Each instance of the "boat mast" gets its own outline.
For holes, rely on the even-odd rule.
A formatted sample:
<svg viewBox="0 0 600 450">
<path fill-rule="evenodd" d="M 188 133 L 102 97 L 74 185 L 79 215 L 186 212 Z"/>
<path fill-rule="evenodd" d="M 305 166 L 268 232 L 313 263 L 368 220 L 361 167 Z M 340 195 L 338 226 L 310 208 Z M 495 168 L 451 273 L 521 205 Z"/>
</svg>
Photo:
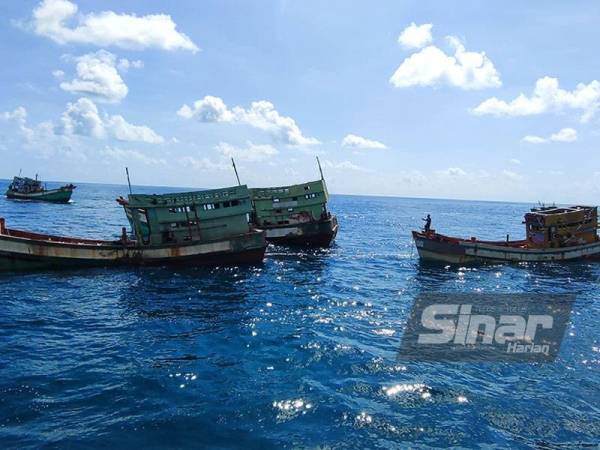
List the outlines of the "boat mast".
<svg viewBox="0 0 600 450">
<path fill-rule="evenodd" d="M 316 156 L 316 158 L 318 165 L 319 170 L 321 178 L 321 180 L 324 180 L 324 177 L 320 161 L 318 156 Z"/>
<path fill-rule="evenodd" d="M 129 171 L 127 166 L 126 168 L 126 172 L 128 184 L 130 194 L 132 194 L 132 189 L 131 185 Z"/>
<path fill-rule="evenodd" d="M 241 186 L 241 182 L 239 177 L 235 162 L 233 156 L 231 159 L 233 168 L 237 179 L 238 185 Z"/>
</svg>

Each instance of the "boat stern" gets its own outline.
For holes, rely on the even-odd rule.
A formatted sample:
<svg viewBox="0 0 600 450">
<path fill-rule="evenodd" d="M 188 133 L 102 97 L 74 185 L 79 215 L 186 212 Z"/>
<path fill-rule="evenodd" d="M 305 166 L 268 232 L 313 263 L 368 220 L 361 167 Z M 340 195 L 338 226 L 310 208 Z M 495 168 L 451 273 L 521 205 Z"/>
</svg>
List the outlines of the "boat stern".
<svg viewBox="0 0 600 450">
<path fill-rule="evenodd" d="M 461 264 L 473 262 L 477 259 L 472 256 L 467 255 L 465 247 L 461 245 L 459 240 L 451 240 L 444 237 L 433 232 L 429 232 L 411 231 L 420 259 L 425 261 L 449 264 Z"/>
</svg>

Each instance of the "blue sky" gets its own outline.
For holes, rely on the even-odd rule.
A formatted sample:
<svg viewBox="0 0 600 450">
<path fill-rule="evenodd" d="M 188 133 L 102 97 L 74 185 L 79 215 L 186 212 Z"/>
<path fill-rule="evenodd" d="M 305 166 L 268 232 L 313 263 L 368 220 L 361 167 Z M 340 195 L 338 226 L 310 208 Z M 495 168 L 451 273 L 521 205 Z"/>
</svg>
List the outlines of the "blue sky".
<svg viewBox="0 0 600 450">
<path fill-rule="evenodd" d="M 52 180 L 123 183 L 123 167 L 130 166 L 134 182 L 141 184 L 208 187 L 231 185 L 235 182 L 228 157 L 235 156 L 242 180 L 254 186 L 288 184 L 317 178 L 315 154 L 321 158 L 331 192 L 339 193 L 500 200 L 597 203 L 600 192 L 600 65 L 596 50 L 600 37 L 600 4 L 593 2 L 443 2 L 403 1 L 357 2 L 339 1 L 129 1 L 48 0 L 0 2 L 0 55 L 4 64 L 0 76 L 0 177 L 9 178 L 20 171 Z"/>
</svg>

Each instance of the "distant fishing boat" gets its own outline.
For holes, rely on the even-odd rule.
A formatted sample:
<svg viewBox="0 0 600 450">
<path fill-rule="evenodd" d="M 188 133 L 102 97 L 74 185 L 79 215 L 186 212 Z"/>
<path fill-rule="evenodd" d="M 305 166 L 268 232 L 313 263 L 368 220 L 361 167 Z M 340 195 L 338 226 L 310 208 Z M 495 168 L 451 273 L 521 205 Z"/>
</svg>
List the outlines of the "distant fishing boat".
<svg viewBox="0 0 600 450">
<path fill-rule="evenodd" d="M 37 174 L 35 179 L 24 177 L 14 177 L 6 192 L 7 199 L 32 200 L 59 203 L 68 203 L 76 186 L 69 184 L 56 189 L 47 189 L 38 178 Z"/>
<path fill-rule="evenodd" d="M 597 207 L 582 206 L 560 207 L 553 206 L 534 208 L 525 215 L 526 240 L 509 240 L 508 235 L 505 241 L 485 241 L 472 237 L 468 239 L 447 236 L 437 233 L 433 230 L 412 232 L 420 258 L 426 260 L 454 264 L 485 262 L 545 262 L 600 258 L 600 242 L 597 232 L 598 224 Z"/>
<path fill-rule="evenodd" d="M 249 223 L 247 219 L 252 210 L 249 192 L 245 185 L 230 188 L 159 195 L 129 195 L 127 199 L 120 197 L 117 201 L 124 209 L 133 229 L 132 239 L 123 227 L 120 240 L 91 240 L 34 233 L 6 228 L 4 219 L 0 219 L 0 270 L 16 270 L 77 268 L 93 266 L 184 264 L 190 266 L 253 263 L 262 262 L 267 244 L 264 232 L 255 230 Z"/>
</svg>

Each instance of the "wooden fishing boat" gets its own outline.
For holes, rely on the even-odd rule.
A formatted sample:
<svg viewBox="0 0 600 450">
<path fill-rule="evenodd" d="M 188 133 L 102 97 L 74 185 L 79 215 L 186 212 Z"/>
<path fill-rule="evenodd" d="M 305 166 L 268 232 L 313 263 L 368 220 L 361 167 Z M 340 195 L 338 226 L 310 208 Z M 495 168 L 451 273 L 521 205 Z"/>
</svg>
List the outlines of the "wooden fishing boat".
<svg viewBox="0 0 600 450">
<path fill-rule="evenodd" d="M 6 192 L 7 198 L 21 200 L 29 200 L 42 201 L 56 203 L 68 203 L 76 186 L 69 184 L 56 189 L 47 189 L 37 177 L 37 174 L 35 179 L 24 177 L 14 177 Z"/>
<path fill-rule="evenodd" d="M 252 210 L 247 186 L 239 186 L 234 188 L 161 195 L 129 195 L 128 199 L 119 198 L 117 202 L 124 207 L 133 229 L 133 238 L 123 228 L 120 240 L 90 240 L 34 233 L 6 228 L 4 219 L 0 219 L 0 270 L 62 269 L 95 266 L 184 264 L 189 266 L 258 263 L 263 260 L 266 247 L 264 232 L 253 229 L 246 218 Z"/>
<path fill-rule="evenodd" d="M 267 241 L 279 244 L 284 244 L 328 247 L 335 238 L 339 228 L 336 216 L 331 214 L 327 208 L 328 194 L 325 182 L 322 178 L 321 180 L 300 184 L 281 187 L 259 188 L 250 189 L 254 211 L 252 219 L 257 228 L 265 230 Z"/>
<path fill-rule="evenodd" d="M 569 261 L 583 259 L 600 259 L 600 242 L 597 232 L 598 225 L 597 207 L 582 206 L 560 207 L 547 207 L 535 208 L 525 215 L 526 239 L 519 240 L 487 241 L 472 237 L 468 239 L 448 236 L 437 233 L 433 230 L 412 232 L 419 257 L 424 260 L 453 264 L 462 264 L 486 262 L 550 262 Z"/>
</svg>

